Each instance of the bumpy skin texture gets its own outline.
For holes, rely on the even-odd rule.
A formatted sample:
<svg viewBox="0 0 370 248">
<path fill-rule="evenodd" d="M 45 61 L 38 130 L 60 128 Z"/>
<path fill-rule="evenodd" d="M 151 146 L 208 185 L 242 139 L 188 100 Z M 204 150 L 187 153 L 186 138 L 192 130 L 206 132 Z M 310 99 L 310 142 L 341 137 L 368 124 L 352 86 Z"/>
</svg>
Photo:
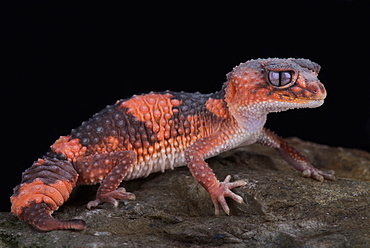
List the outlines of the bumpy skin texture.
<svg viewBox="0 0 370 248">
<path fill-rule="evenodd" d="M 204 160 L 224 151 L 258 142 L 277 149 L 288 162 L 301 171 L 304 177 L 311 177 L 319 181 L 335 179 L 333 172 L 326 173 L 313 167 L 307 159 L 281 138 L 263 127 L 268 113 L 282 111 L 294 108 L 311 108 L 320 106 L 326 96 L 325 87 L 316 79 L 321 66 L 306 59 L 258 59 L 243 63 L 236 67 L 227 76 L 227 81 L 219 92 L 208 94 L 176 92 L 153 92 L 119 101 L 96 114 L 69 135 L 60 137 L 51 147 L 51 151 L 37 161 L 23 174 L 22 183 L 14 189 L 14 194 L 11 198 L 13 212 L 19 218 L 42 230 L 71 229 L 81 230 L 85 228 L 85 222 L 81 220 L 59 221 L 50 215 L 67 200 L 73 188 L 78 184 L 100 184 L 95 200 L 88 203 L 88 209 L 104 202 L 109 202 L 117 206 L 118 200 L 135 199 L 134 195 L 118 187 L 122 180 L 129 180 L 147 176 L 151 173 L 180 166 L 187 165 L 195 178 L 209 193 L 215 207 L 215 213 L 219 215 L 221 207 L 228 215 L 230 211 L 224 197 L 229 197 L 241 204 L 244 200 L 230 189 L 246 185 L 244 181 L 230 182 L 230 175 L 221 183 Z"/>
</svg>

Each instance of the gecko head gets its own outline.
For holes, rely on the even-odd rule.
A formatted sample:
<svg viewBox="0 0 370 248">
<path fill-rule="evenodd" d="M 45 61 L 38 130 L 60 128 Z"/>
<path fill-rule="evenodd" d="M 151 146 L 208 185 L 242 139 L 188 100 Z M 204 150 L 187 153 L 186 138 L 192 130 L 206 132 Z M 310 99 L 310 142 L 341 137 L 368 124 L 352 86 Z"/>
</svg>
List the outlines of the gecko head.
<svg viewBox="0 0 370 248">
<path fill-rule="evenodd" d="M 275 59 L 263 59 L 251 60 L 241 64 L 233 69 L 233 71 L 227 74 L 227 81 L 225 89 L 225 100 L 231 110 L 258 112 L 264 114 L 271 112 L 277 112 L 295 108 L 313 108 L 322 105 L 326 96 L 326 90 L 317 77 L 320 69 L 319 65 L 307 59 Z"/>
</svg>

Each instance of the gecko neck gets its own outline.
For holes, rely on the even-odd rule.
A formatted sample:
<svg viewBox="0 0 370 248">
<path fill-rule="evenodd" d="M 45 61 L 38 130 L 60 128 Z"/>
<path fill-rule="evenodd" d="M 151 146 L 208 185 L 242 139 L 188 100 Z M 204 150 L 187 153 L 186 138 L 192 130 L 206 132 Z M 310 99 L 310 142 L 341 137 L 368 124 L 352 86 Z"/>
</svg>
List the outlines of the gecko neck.
<svg viewBox="0 0 370 248">
<path fill-rule="evenodd" d="M 257 132 L 261 130 L 265 124 L 267 119 L 267 113 L 261 113 L 244 110 L 244 111 L 240 109 L 238 111 L 234 111 L 230 110 L 230 112 L 232 116 L 236 121 L 237 122 L 239 127 L 252 133 Z"/>
<path fill-rule="evenodd" d="M 226 96 L 226 89 L 229 84 L 225 83 L 220 91 L 213 94 L 214 98 L 222 99 L 226 104 L 227 108 L 230 118 L 232 125 L 236 124 L 239 128 L 248 132 L 248 133 L 252 133 L 259 132 L 263 127 L 266 121 L 268 112 L 262 107 L 258 105 L 254 105 L 244 106 L 237 104 L 231 104 L 227 101 Z"/>
</svg>

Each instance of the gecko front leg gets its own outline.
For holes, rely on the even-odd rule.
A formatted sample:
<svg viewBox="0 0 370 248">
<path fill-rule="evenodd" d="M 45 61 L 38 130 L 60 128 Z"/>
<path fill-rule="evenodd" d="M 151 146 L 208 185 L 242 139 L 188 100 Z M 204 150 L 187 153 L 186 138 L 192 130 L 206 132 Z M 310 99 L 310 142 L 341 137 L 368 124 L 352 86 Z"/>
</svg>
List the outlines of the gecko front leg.
<svg viewBox="0 0 370 248">
<path fill-rule="evenodd" d="M 232 188 L 238 187 L 246 185 L 246 182 L 241 180 L 233 182 L 230 182 L 231 177 L 229 174 L 222 183 L 215 176 L 212 170 L 204 160 L 204 156 L 211 151 L 216 148 L 213 144 L 221 144 L 220 136 L 216 135 L 205 137 L 199 140 L 185 150 L 185 155 L 186 161 L 190 170 L 192 174 L 197 180 L 208 192 L 211 198 L 215 208 L 215 215 L 220 215 L 220 205 L 227 215 L 231 212 L 226 202 L 225 197 L 229 197 L 239 203 L 243 203 L 243 198 L 236 194 L 231 191 Z"/>
<path fill-rule="evenodd" d="M 272 147 L 279 151 L 279 152 L 284 159 L 295 168 L 300 171 L 302 171 L 302 176 L 308 178 L 310 177 L 316 180 L 320 181 L 324 181 L 324 179 L 335 180 L 334 171 L 324 172 L 314 167 L 308 160 L 308 159 L 301 154 L 293 147 L 286 141 L 269 130 L 263 127 L 260 138 L 257 142 L 261 144 L 270 147 Z"/>
</svg>

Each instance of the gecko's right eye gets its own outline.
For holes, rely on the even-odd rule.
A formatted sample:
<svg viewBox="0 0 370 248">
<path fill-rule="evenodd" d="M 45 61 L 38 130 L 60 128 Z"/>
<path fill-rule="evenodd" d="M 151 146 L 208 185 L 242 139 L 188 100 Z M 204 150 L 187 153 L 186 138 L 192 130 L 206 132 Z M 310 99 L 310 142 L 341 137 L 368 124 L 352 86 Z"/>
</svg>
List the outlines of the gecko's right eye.
<svg viewBox="0 0 370 248">
<path fill-rule="evenodd" d="M 269 71 L 268 76 L 268 80 L 271 85 L 275 87 L 286 87 L 291 85 L 293 76 L 293 71 Z"/>
</svg>

